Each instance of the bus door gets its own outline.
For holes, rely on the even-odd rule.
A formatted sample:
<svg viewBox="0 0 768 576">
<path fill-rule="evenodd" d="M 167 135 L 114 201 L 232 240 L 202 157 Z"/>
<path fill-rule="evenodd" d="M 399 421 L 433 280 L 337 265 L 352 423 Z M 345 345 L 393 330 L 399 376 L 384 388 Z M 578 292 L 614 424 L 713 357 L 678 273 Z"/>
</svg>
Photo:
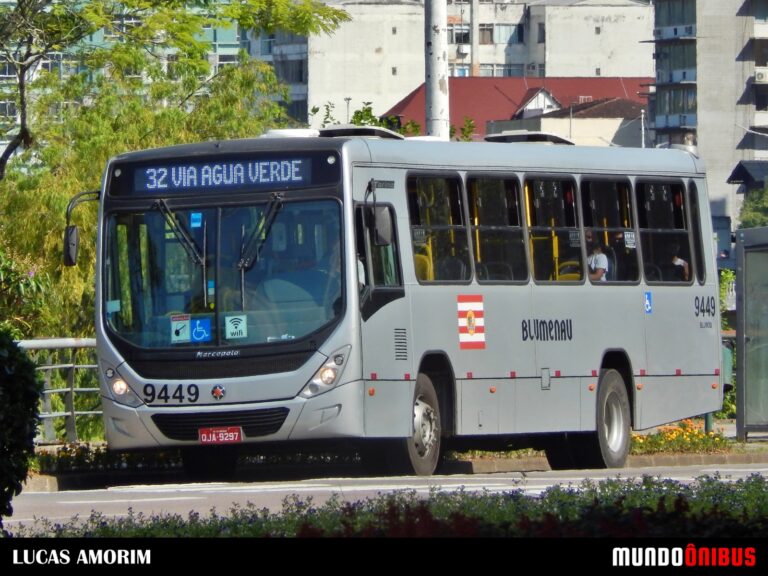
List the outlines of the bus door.
<svg viewBox="0 0 768 576">
<path fill-rule="evenodd" d="M 400 249 L 401 236 L 397 230 L 397 219 L 406 208 L 393 201 L 402 183 L 392 179 L 398 172 L 367 169 L 359 169 L 352 175 L 356 186 L 367 188 L 366 201 L 355 204 L 354 213 L 355 262 L 352 270 L 356 270 L 361 328 L 362 368 L 367 392 L 364 398 L 366 435 L 370 437 L 402 437 L 411 434 L 412 395 L 415 378 L 410 315 L 403 280 Z"/>
</svg>

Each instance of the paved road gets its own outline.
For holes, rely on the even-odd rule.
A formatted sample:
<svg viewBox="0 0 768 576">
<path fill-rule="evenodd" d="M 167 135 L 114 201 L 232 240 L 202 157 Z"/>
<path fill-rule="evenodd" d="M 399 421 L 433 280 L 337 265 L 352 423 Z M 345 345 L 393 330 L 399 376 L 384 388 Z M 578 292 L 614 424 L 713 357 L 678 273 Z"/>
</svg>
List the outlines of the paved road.
<svg viewBox="0 0 768 576">
<path fill-rule="evenodd" d="M 629 468 L 620 470 L 537 472 L 433 476 L 428 478 L 413 477 L 365 478 L 318 478 L 302 480 L 220 483 L 176 483 L 122 486 L 102 489 L 56 492 L 24 492 L 13 500 L 14 516 L 4 520 L 7 529 L 13 531 L 21 524 L 29 525 L 37 519 L 44 518 L 54 523 L 63 523 L 75 516 L 86 517 L 94 510 L 112 518 L 126 516 L 129 509 L 145 514 L 176 513 L 184 516 L 193 510 L 205 515 L 215 508 L 219 514 L 225 513 L 235 505 L 243 506 L 250 503 L 258 507 L 279 511 L 285 498 L 295 494 L 304 499 L 311 496 L 314 503 L 321 504 L 335 494 L 342 500 L 355 501 L 399 490 L 411 490 L 426 496 L 431 490 L 454 491 L 460 490 L 500 492 L 519 489 L 530 495 L 536 495 L 553 485 L 576 485 L 586 478 L 598 480 L 617 477 L 634 478 L 649 475 L 688 482 L 702 475 L 719 473 L 724 480 L 734 480 L 754 474 L 768 475 L 768 464 L 745 464 L 741 465 L 713 465 L 655 468 Z"/>
</svg>

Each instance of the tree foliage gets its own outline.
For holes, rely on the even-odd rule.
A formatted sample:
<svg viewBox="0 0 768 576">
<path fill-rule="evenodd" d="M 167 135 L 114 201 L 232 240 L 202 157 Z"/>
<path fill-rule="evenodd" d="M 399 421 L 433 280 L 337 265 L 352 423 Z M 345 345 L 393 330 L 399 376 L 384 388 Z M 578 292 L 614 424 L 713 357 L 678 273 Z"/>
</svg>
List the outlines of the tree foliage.
<svg viewBox="0 0 768 576">
<path fill-rule="evenodd" d="M 2 425 L 0 429 L 0 532 L 2 532 L 2 518 L 12 515 L 11 498 L 21 492 L 23 482 L 27 476 L 29 461 L 34 452 L 34 442 L 38 421 L 38 407 L 42 387 L 35 371 L 35 365 L 14 342 L 12 336 L 4 330 L 0 330 L 0 421 Z"/>
<path fill-rule="evenodd" d="M 125 151 L 207 140 L 257 136 L 270 128 L 291 124 L 280 101 L 289 98 L 270 65 L 241 56 L 236 66 L 221 66 L 213 74 L 204 55 L 209 47 L 203 26 L 239 25 L 268 31 L 280 28 L 299 34 L 332 30 L 347 14 L 313 1 L 243 0 L 239 2 L 127 0 L 119 3 L 102 0 L 75 3 L 54 1 L 18 3 L 38 8 L 37 15 L 70 10 L 70 22 L 88 22 L 87 31 L 107 29 L 116 40 L 108 44 L 48 42 L 35 53 L 64 49 L 78 50 L 79 71 L 68 74 L 38 72 L 34 81 L 24 87 L 35 97 L 26 102 L 26 132 L 28 136 L 6 167 L 0 166 L 6 177 L 0 180 L 0 234 L 21 270 L 35 270 L 38 279 L 47 281 L 35 316 L 17 324 L 22 336 L 92 335 L 93 327 L 95 241 L 82 241 L 79 263 L 74 269 L 62 266 L 62 238 L 68 200 L 78 192 L 98 189 L 107 159 Z M 85 204 L 73 213 L 73 223 L 80 225 L 82 237 L 95 240 L 96 206 Z M 0 30 L 19 14 L 0 6 Z M 11 43 L 0 34 L 0 57 L 9 55 Z M 73 27 L 70 35 L 58 34 L 68 40 L 83 34 Z M 9 308 L 0 301 L 0 315 L 9 316 Z M 136 20 L 125 21 L 117 19 L 116 14 L 128 14 Z"/>
<path fill-rule="evenodd" d="M 748 228 L 768 226 L 768 189 L 764 188 L 760 190 L 751 190 L 747 193 L 741 208 L 740 215 L 740 228 Z"/>
<path fill-rule="evenodd" d="M 30 147 L 38 136 L 31 110 L 34 88 L 30 84 L 32 75 L 44 60 L 57 56 L 83 63 L 92 71 L 109 66 L 110 75 L 121 76 L 148 73 L 150 79 L 156 80 L 167 72 L 167 54 L 174 54 L 174 70 L 182 71 L 187 90 L 194 88 L 195 79 L 208 73 L 208 64 L 205 56 L 210 46 L 204 28 L 236 27 L 241 30 L 272 32 L 282 30 L 301 35 L 331 32 L 349 17 L 344 11 L 329 7 L 317 0 L 241 0 L 237 2 L 222 2 L 213 0 L 89 0 L 78 2 L 68 0 L 18 0 L 15 4 L 0 4 L 0 64 L 8 64 L 17 76 L 10 91 L 4 90 L 4 97 L 11 97 L 17 104 L 19 123 L 0 126 L 0 138 L 8 139 L 8 144 L 0 154 L 0 181 L 4 178 L 8 161 L 15 151 Z"/>
</svg>

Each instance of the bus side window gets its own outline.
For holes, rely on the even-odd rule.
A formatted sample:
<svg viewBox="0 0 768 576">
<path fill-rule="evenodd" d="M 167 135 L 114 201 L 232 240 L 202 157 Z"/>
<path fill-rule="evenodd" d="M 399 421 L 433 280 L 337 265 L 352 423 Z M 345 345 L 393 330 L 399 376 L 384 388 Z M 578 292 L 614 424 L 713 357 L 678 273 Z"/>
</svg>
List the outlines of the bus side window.
<svg viewBox="0 0 768 576">
<path fill-rule="evenodd" d="M 592 238 L 593 243 L 599 244 L 608 261 L 606 280 L 610 282 L 636 282 L 639 278 L 637 243 L 631 199 L 631 189 L 628 182 L 620 182 L 600 180 L 583 180 L 581 187 L 581 198 L 586 238 Z M 588 242 L 587 251 L 592 250 Z"/>
<path fill-rule="evenodd" d="M 518 180 L 486 177 L 480 178 L 469 178 L 467 182 L 474 257 L 478 281 L 482 283 L 492 283 L 516 281 L 527 281 L 528 273 L 522 225 L 522 214 L 520 200 L 520 188 Z"/>
<path fill-rule="evenodd" d="M 647 282 L 686 283 L 692 280 L 691 250 L 686 213 L 688 207 L 685 195 L 685 187 L 679 182 L 639 182 L 636 187 L 637 200 L 644 273 Z"/>
<path fill-rule="evenodd" d="M 465 282 L 469 280 L 471 271 L 469 256 L 467 236 L 462 207 L 460 178 L 455 177 L 410 176 L 407 181 L 408 206 L 412 237 L 414 264 L 416 276 L 419 282 Z"/>
<path fill-rule="evenodd" d="M 547 179 L 530 179 L 525 182 L 526 202 L 526 214 L 529 230 L 529 244 L 535 280 L 560 282 L 571 281 L 581 281 L 583 277 L 583 268 L 581 242 L 575 196 L 575 185 L 572 180 Z"/>
</svg>

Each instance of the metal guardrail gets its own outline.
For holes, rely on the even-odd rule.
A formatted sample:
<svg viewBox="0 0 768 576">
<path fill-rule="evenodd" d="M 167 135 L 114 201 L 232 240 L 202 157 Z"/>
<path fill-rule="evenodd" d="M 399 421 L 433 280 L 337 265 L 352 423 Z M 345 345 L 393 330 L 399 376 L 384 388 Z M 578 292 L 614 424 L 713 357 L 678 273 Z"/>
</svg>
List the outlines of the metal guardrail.
<svg viewBox="0 0 768 576">
<path fill-rule="evenodd" d="M 77 363 L 77 354 L 80 350 L 92 349 L 91 358 L 95 357 L 96 340 L 91 338 L 50 338 L 18 341 L 18 346 L 28 352 L 37 365 L 37 370 L 44 373 L 44 388 L 40 415 L 42 422 L 42 437 L 37 438 L 37 442 L 56 442 L 57 438 L 53 423 L 55 418 L 64 418 L 66 441 L 75 443 L 78 439 L 76 424 L 76 417 L 90 415 L 102 415 L 102 410 L 76 410 L 75 394 L 99 394 L 99 387 L 77 387 L 76 371 L 81 370 L 97 370 L 97 364 Z M 53 412 L 51 398 L 56 395 L 63 395 L 64 410 Z M 54 387 L 54 372 L 63 372 L 64 387 Z"/>
</svg>

